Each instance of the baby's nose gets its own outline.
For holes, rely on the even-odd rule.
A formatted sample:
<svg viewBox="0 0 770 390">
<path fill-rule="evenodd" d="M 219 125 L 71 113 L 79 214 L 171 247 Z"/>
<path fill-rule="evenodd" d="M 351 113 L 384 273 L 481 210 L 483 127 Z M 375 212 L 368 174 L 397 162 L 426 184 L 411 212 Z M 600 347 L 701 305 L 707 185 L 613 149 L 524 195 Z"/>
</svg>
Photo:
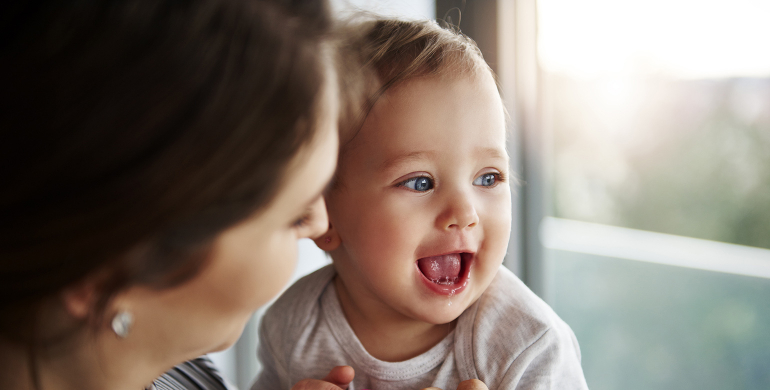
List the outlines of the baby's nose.
<svg viewBox="0 0 770 390">
<path fill-rule="evenodd" d="M 438 221 L 440 229 L 463 229 L 476 226 L 479 222 L 479 218 L 472 200 L 467 194 L 460 192 L 449 198 L 446 208 L 439 217 Z"/>
</svg>

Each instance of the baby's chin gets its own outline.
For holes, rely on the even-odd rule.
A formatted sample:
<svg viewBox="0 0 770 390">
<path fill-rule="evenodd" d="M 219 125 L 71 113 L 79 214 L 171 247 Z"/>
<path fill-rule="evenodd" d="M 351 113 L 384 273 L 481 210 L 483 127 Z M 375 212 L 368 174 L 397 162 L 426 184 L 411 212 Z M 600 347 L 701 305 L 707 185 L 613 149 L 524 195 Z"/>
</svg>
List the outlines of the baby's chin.
<svg viewBox="0 0 770 390">
<path fill-rule="evenodd" d="M 426 302 L 422 305 L 422 310 L 412 310 L 412 317 L 423 322 L 435 325 L 442 325 L 450 323 L 454 321 L 460 317 L 464 311 L 474 303 L 478 297 L 470 297 L 462 296 L 446 297 L 442 299 L 432 299 L 432 302 Z"/>
</svg>

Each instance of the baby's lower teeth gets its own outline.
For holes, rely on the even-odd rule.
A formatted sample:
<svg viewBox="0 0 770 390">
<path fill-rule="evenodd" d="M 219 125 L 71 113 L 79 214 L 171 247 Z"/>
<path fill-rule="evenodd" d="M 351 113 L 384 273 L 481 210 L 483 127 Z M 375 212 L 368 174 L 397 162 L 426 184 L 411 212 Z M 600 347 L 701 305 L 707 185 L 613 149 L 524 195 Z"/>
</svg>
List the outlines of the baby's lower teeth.
<svg viewBox="0 0 770 390">
<path fill-rule="evenodd" d="M 432 279 L 432 282 L 442 285 L 451 285 L 457 283 L 457 282 L 459 278 L 453 278 L 451 279 L 447 277 L 443 277 L 445 278 L 437 279 Z"/>
</svg>

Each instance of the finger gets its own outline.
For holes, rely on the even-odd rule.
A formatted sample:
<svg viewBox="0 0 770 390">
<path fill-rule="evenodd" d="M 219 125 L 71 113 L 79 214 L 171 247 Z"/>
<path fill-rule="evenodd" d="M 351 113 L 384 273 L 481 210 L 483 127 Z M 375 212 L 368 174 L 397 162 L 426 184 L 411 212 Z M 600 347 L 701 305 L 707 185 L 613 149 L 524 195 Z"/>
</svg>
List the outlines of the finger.
<svg viewBox="0 0 770 390">
<path fill-rule="evenodd" d="M 325 381 L 313 379 L 306 379 L 299 382 L 292 387 L 292 390 L 342 390 L 339 386 Z"/>
<path fill-rule="evenodd" d="M 355 373 L 354 369 L 350 366 L 336 366 L 330 370 L 329 374 L 323 380 L 332 383 L 344 389 L 353 381 Z"/>
<path fill-rule="evenodd" d="M 488 390 L 488 387 L 481 381 L 477 379 L 471 379 L 462 382 L 458 385 L 457 390 Z"/>
</svg>

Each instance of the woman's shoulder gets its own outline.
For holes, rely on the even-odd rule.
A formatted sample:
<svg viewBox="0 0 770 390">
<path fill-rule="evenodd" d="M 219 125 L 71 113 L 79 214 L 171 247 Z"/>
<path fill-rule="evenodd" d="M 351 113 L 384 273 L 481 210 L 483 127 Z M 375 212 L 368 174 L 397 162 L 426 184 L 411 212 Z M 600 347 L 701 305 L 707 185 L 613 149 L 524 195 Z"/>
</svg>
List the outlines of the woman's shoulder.
<svg viewBox="0 0 770 390">
<path fill-rule="evenodd" d="M 152 384 L 148 389 L 153 390 L 237 390 L 234 386 L 228 383 L 222 376 L 211 360 L 207 357 L 200 357 L 186 362 L 185 362 L 174 367 L 165 373 Z"/>
</svg>

